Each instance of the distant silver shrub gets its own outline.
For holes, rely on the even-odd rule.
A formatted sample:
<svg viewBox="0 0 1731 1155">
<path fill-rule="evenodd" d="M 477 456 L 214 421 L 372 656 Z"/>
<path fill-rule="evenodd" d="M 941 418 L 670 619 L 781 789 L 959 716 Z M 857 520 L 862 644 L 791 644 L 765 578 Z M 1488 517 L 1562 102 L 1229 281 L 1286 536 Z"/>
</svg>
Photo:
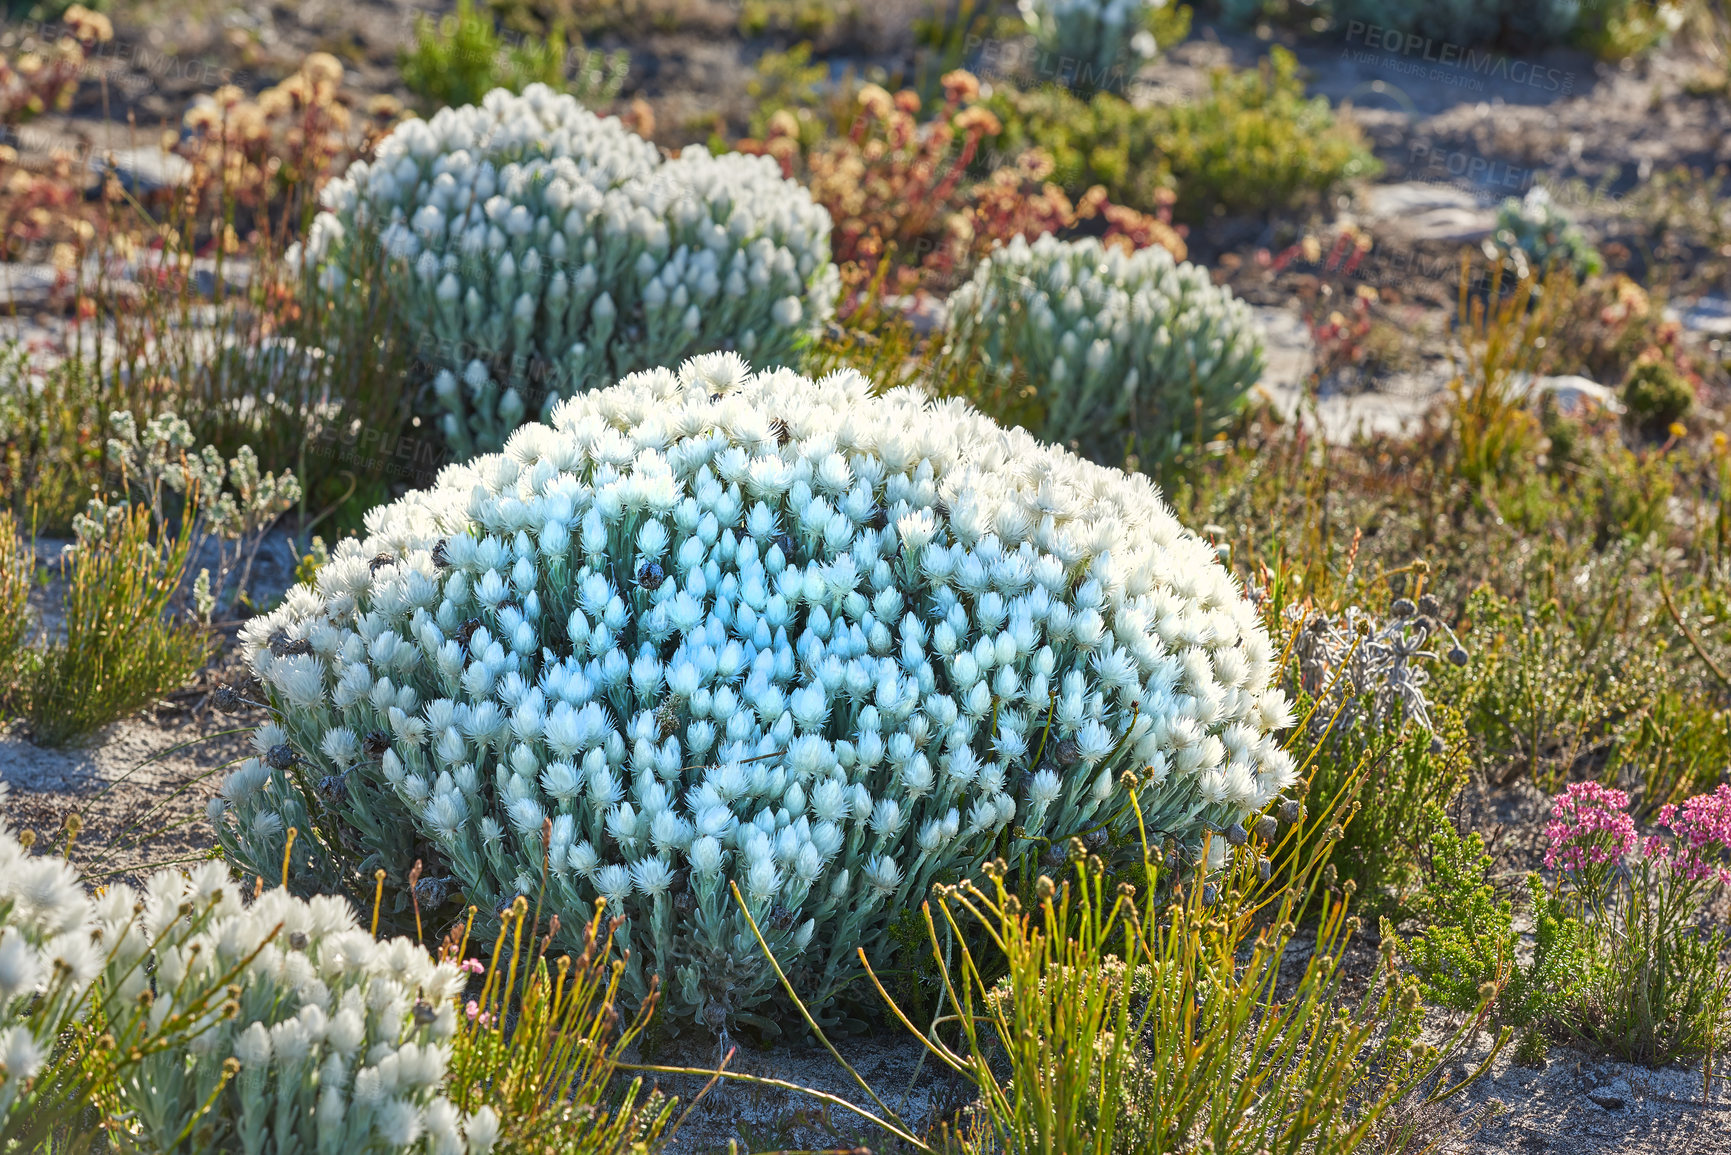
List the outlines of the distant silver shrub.
<svg viewBox="0 0 1731 1155">
<path fill-rule="evenodd" d="M 441 429 L 458 458 L 499 449 L 513 428 L 576 392 L 612 383 L 626 373 L 708 350 L 734 349 L 762 364 L 788 360 L 830 314 L 840 282 L 829 249 L 830 218 L 802 186 L 783 178 L 773 159 L 688 149 L 670 161 L 614 118 L 598 118 L 569 97 L 537 84 L 518 95 L 495 89 L 477 106 L 442 110 L 428 121 L 410 120 L 382 139 L 371 162 L 359 162 L 322 194 L 327 210 L 314 221 L 304 253 L 321 264 L 331 291 L 366 292 L 380 254 L 442 414 Z"/>
<path fill-rule="evenodd" d="M 994 251 L 949 301 L 947 354 L 950 370 L 1016 380 L 1035 392 L 1040 415 L 1034 434 L 1101 460 L 1119 461 L 1134 437 L 1133 451 L 1145 461 L 1170 455 L 1183 441 L 1211 435 L 1237 410 L 1263 369 L 1263 349 L 1249 310 L 1226 289 L 1215 286 L 1204 268 L 1174 261 L 1165 248 L 1151 247 L 1128 253 L 1090 238 L 1062 242 L 1048 233 L 1030 244 L 1020 237 Z"/>
<path fill-rule="evenodd" d="M 1147 25 L 1149 13 L 1162 6 L 1166 0 L 1020 0 L 1020 10 L 1041 51 L 1047 55 L 1046 70 L 1055 71 L 1060 79 L 1075 80 L 1086 88 L 1123 87 L 1135 68 L 1155 55 L 1157 44 Z"/>
<path fill-rule="evenodd" d="M 775 954 L 820 1004 L 855 968 L 860 946 L 881 963 L 894 948 L 885 927 L 941 881 L 1000 853 L 1016 859 L 1092 829 L 1131 838 L 1137 821 L 1121 776 L 1132 770 L 1147 828 L 1198 852 L 1205 828 L 1223 829 L 1266 804 L 1293 780 L 1293 763 L 1272 733 L 1292 722 L 1260 620 L 1208 546 L 1180 527 L 1147 478 L 1097 466 L 908 388 L 878 396 L 852 371 L 814 382 L 786 370 L 752 375 L 734 354 L 711 354 L 574 398 L 513 435 L 504 452 L 445 470 L 434 486 L 369 514 L 367 540 L 345 542 L 317 579 L 247 626 L 243 646 L 278 715 L 224 788 L 218 836 L 247 870 L 276 870 L 287 824 L 319 835 L 297 841 L 291 874 L 308 887 L 368 889 L 376 864 L 402 878 L 414 858 L 487 912 L 524 895 L 545 903 L 573 929 L 598 894 L 620 915 L 635 998 L 660 974 L 666 1013 L 719 1030 L 753 1018 L 777 986 L 728 890 L 736 882 Z"/>
</svg>

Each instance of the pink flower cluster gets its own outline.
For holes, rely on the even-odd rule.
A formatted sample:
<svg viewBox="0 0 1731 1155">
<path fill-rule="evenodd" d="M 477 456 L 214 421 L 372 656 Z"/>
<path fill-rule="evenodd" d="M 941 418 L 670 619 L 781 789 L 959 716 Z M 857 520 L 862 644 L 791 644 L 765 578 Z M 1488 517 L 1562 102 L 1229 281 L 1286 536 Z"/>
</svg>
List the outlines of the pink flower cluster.
<svg viewBox="0 0 1731 1155">
<path fill-rule="evenodd" d="M 1629 800 L 1625 792 L 1605 787 L 1593 782 L 1573 783 L 1554 802 L 1546 832 L 1550 844 L 1544 859 L 1546 867 L 1577 871 L 1614 862 L 1635 848 L 1637 837 L 1633 820 L 1626 811 Z"/>
<path fill-rule="evenodd" d="M 1670 832 L 1676 841 L 1668 845 L 1656 838 L 1648 840 L 1648 855 L 1665 859 L 1678 876 L 1694 881 L 1712 878 L 1725 885 L 1731 885 L 1731 784 L 1724 784 L 1711 794 L 1696 795 L 1679 805 L 1672 804 L 1661 807 L 1656 824 Z"/>
</svg>

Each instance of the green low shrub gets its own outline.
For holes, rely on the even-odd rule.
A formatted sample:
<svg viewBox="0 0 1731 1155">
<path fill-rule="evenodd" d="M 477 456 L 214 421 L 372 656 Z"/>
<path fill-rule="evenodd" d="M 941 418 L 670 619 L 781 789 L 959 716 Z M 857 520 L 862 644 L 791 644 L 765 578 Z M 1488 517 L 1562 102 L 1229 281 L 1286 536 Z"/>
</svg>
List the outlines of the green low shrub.
<svg viewBox="0 0 1731 1155">
<path fill-rule="evenodd" d="M 1161 158 L 1177 183 L 1177 216 L 1196 221 L 1215 213 L 1259 213 L 1314 204 L 1339 182 L 1375 176 L 1382 166 L 1367 149 L 1361 133 L 1351 121 L 1337 118 L 1325 97 L 1306 97 L 1294 55 L 1276 46 L 1256 69 L 1234 73 L 1220 68 L 1212 74 L 1208 95 L 1161 109 L 1155 139 Z"/>
<path fill-rule="evenodd" d="M 1622 394 L 1629 422 L 1644 436 L 1661 440 L 1670 435 L 1671 427 L 1684 421 L 1693 411 L 1695 404 L 1695 390 L 1684 376 L 1671 364 L 1658 356 L 1638 360 L 1631 368 L 1623 384 Z"/>
<path fill-rule="evenodd" d="M 609 56 L 569 49 L 563 27 L 554 27 L 544 36 L 517 36 L 510 44 L 498 34 L 492 13 L 475 11 L 471 0 L 458 0 L 456 11 L 437 20 L 424 14 L 418 18 L 413 47 L 400 55 L 399 68 L 405 85 L 430 110 L 478 103 L 489 92 L 500 87 L 516 94 L 535 82 L 569 94 L 585 105 L 606 103 L 618 95 L 630 62 L 623 49 Z M 571 56 L 579 56 L 576 75 L 570 73 Z"/>
<path fill-rule="evenodd" d="M 1489 877 L 1492 863 L 1477 832 L 1461 837 L 1439 805 L 1430 805 L 1426 817 L 1431 839 L 1427 881 L 1407 913 L 1422 928 L 1402 945 L 1408 963 L 1424 984 L 1425 996 L 1439 1006 L 1466 1013 L 1481 1007 L 1487 983 L 1495 990 L 1494 1011 L 1499 1021 L 1521 1031 L 1520 1057 L 1531 1062 L 1543 1055 L 1550 1016 L 1579 997 L 1588 973 L 1585 928 L 1544 885 L 1537 875 L 1528 875 L 1527 888 L 1535 930 L 1531 959 L 1523 966 L 1511 899 L 1499 896 Z M 1384 937 L 1393 937 L 1393 929 L 1384 923 Z"/>
<path fill-rule="evenodd" d="M 1162 115 L 1158 110 L 1137 108 L 1117 94 L 1102 91 L 1085 100 L 1059 85 L 1046 85 L 1026 90 L 998 84 L 985 104 L 1002 126 L 991 142 L 995 156 L 1015 156 L 1036 147 L 1053 160 L 1052 178 L 1074 199 L 1096 184 L 1105 188 L 1110 199 L 1143 212 L 1157 212 L 1175 180 L 1155 141 Z"/>
<path fill-rule="evenodd" d="M 1337 118 L 1324 97 L 1306 98 L 1293 54 L 1276 46 L 1256 69 L 1214 71 L 1208 93 L 1195 101 L 1139 109 L 1113 93 L 1100 92 L 1085 100 L 1055 85 L 1024 92 L 1006 88 L 994 93 L 988 105 L 1003 126 L 993 146 L 1005 156 L 1033 146 L 1050 153 L 1055 163 L 1054 178 L 1073 197 L 1095 184 L 1103 185 L 1112 200 L 1149 213 L 1162 208 L 1163 189 L 1176 188 L 1178 217 L 1192 222 L 1217 212 L 1258 213 L 1306 207 L 1346 180 L 1376 175 L 1381 169 L 1353 122 Z"/>
</svg>

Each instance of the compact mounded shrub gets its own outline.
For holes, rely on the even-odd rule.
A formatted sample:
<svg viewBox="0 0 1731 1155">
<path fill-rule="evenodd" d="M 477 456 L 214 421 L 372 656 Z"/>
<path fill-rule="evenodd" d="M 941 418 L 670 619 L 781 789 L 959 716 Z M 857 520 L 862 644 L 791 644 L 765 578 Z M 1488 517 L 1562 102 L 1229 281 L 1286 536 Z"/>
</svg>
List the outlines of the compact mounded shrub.
<svg viewBox="0 0 1731 1155">
<path fill-rule="evenodd" d="M 247 628 L 243 647 L 279 715 L 257 738 L 262 752 L 228 778 L 218 836 L 246 869 L 273 877 L 295 825 L 290 886 L 371 894 L 376 867 L 401 877 L 422 858 L 421 913 L 458 888 L 487 915 L 522 895 L 568 913 L 604 896 L 631 955 L 625 990 L 641 998 L 659 974 L 669 1015 L 716 1029 L 752 1021 L 777 984 L 728 888 L 733 882 L 801 992 L 822 1003 L 854 969 L 861 946 L 881 964 L 894 948 L 886 925 L 928 891 L 994 855 L 1039 855 L 1052 839 L 1135 830 L 1121 774 L 1136 769 L 1146 824 L 1199 854 L 1205 829 L 1231 830 L 1293 781 L 1293 763 L 1272 734 L 1291 723 L 1267 634 L 1210 547 L 1181 528 L 1147 479 L 1099 467 L 908 388 L 877 396 L 856 372 L 811 381 L 784 370 L 751 375 L 737 355 L 713 354 L 572 399 L 513 437 L 505 453 L 446 469 L 435 486 L 370 514 L 368 540 L 343 544 L 315 581 Z"/>
<path fill-rule="evenodd" d="M 1020 0 L 1021 13 L 1041 50 L 1060 71 L 1060 78 L 1087 88 L 1123 88 L 1129 71 L 1154 56 L 1157 47 L 1154 34 L 1147 26 L 1150 15 L 1165 4 L 1149 0 Z"/>
<path fill-rule="evenodd" d="M 519 96 L 495 89 L 477 106 L 443 110 L 427 121 L 407 121 L 381 141 L 372 162 L 357 163 L 322 195 L 328 211 L 314 221 L 305 254 L 325 264 L 332 287 L 363 293 L 379 266 L 395 282 L 404 316 L 442 412 L 441 429 L 458 457 L 500 448 L 512 429 L 561 398 L 613 382 L 630 371 L 725 347 L 769 364 L 790 357 L 829 314 L 840 281 L 829 256 L 830 216 L 768 159 L 691 150 L 664 163 L 653 144 L 630 133 L 616 118 L 597 118 L 571 98 L 534 83 Z"/>
<path fill-rule="evenodd" d="M 1624 383 L 1622 393 L 1629 423 L 1647 435 L 1661 438 L 1668 435 L 1669 429 L 1689 415 L 1695 404 L 1695 392 L 1687 379 L 1671 364 L 1659 357 L 1643 357 L 1631 366 Z"/>
<path fill-rule="evenodd" d="M 1109 91 L 1097 91 L 1088 100 L 1054 84 L 1023 92 L 1000 85 L 985 104 L 1001 123 L 991 142 L 999 154 L 1037 146 L 1054 157 L 1056 180 L 1074 197 L 1098 182 L 1112 200 L 1147 213 L 1161 210 L 1168 190 L 1176 188 L 1176 216 L 1187 221 L 1203 221 L 1216 212 L 1261 213 L 1299 208 L 1314 203 L 1341 182 L 1381 171 L 1361 131 L 1350 118 L 1337 117 L 1325 97 L 1307 97 L 1294 55 L 1276 45 L 1256 69 L 1214 69 L 1207 94 L 1177 104 L 1140 107 Z"/>
<path fill-rule="evenodd" d="M 1555 265 L 1568 269 L 1575 277 L 1580 278 L 1599 272 L 1603 264 L 1601 256 L 1565 212 L 1553 202 L 1548 191 L 1542 186 L 1535 186 L 1521 198 L 1506 198 L 1499 208 L 1496 221 L 1496 236 L 1499 243 L 1510 249 L 1518 249 L 1539 271 Z"/>
<path fill-rule="evenodd" d="M 1261 372 L 1264 354 L 1247 307 L 1211 281 L 1205 269 L 1174 261 L 1165 248 L 1151 247 L 1128 253 L 1090 238 L 1062 242 L 1048 234 L 1030 244 L 1018 237 L 993 253 L 949 300 L 947 357 L 983 396 L 1006 388 L 1017 396 L 1003 406 L 1043 440 L 1077 445 L 1086 456 L 1121 461 L 1128 446 L 1146 460 L 1162 458 L 1184 441 L 1209 436 L 1232 414 Z"/>
</svg>

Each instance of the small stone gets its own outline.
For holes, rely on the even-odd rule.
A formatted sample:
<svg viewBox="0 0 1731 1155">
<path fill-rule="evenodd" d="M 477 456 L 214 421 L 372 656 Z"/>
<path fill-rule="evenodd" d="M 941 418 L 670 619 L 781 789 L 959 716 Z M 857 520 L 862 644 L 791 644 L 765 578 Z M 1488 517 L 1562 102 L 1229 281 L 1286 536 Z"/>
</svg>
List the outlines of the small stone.
<svg viewBox="0 0 1731 1155">
<path fill-rule="evenodd" d="M 1624 1098 L 1610 1089 L 1602 1088 L 1586 1092 L 1586 1097 L 1600 1107 L 1607 1110 L 1621 1110 L 1624 1105 Z"/>
</svg>

